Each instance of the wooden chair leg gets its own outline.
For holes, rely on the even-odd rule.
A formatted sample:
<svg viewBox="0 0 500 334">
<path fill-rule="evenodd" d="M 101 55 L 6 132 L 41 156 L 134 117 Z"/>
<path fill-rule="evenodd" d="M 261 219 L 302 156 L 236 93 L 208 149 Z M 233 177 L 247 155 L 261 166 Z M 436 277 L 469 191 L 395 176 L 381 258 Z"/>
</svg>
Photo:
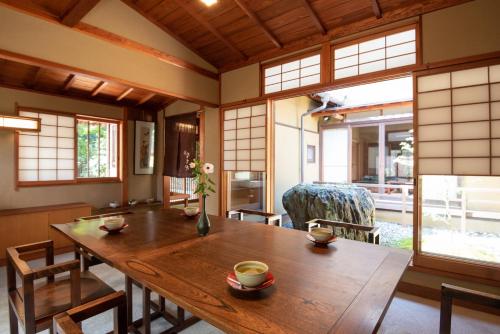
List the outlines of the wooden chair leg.
<svg viewBox="0 0 500 334">
<path fill-rule="evenodd" d="M 160 296 L 159 297 L 159 307 L 161 312 L 164 312 L 166 308 L 165 299 L 164 297 Z"/>
<path fill-rule="evenodd" d="M 114 309 L 114 323 L 115 333 L 121 334 L 125 334 L 128 332 L 127 317 L 127 306 L 122 304 L 120 305 Z"/>
<path fill-rule="evenodd" d="M 177 325 L 182 325 L 184 323 L 185 319 L 185 310 L 182 308 L 178 306 L 177 307 L 177 318 L 178 322 Z"/>
<path fill-rule="evenodd" d="M 133 302 L 132 293 L 133 295 L 132 280 L 127 276 L 125 276 L 125 283 L 126 303 L 126 309 L 127 325 L 132 325 L 133 321 L 133 315 L 132 311 L 133 307 Z"/>
<path fill-rule="evenodd" d="M 143 288 L 143 327 L 144 329 L 143 334 L 150 334 L 151 332 L 151 292 L 148 288 L 144 287 Z"/>
<path fill-rule="evenodd" d="M 9 301 L 9 312 L 10 330 L 10 334 L 17 334 L 19 333 L 18 326 L 18 320 L 14 310 Z"/>
<path fill-rule="evenodd" d="M 442 288 L 441 295 L 441 300 L 440 323 L 440 329 L 439 333 L 442 334 L 450 334 L 451 332 L 451 328 L 452 306 L 452 298 L 450 295 L 446 294 L 444 290 Z"/>
</svg>

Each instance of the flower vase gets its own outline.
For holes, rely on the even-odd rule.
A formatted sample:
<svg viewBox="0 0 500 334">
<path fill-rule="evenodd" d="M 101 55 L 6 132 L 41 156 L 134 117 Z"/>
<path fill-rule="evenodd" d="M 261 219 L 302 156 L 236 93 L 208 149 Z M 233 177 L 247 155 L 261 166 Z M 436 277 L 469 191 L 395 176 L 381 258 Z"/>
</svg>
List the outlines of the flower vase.
<svg viewBox="0 0 500 334">
<path fill-rule="evenodd" d="M 209 233 L 210 227 L 210 222 L 206 212 L 206 195 L 203 195 L 202 200 L 202 211 L 199 218 L 196 226 L 197 230 L 199 236 L 205 236 Z"/>
</svg>

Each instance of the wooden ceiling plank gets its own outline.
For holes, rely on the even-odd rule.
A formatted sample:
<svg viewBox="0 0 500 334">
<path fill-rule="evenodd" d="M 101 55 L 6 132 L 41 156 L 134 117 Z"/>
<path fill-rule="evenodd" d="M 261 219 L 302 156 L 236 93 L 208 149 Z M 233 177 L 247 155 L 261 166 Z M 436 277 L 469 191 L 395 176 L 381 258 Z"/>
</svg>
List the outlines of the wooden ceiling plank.
<svg viewBox="0 0 500 334">
<path fill-rule="evenodd" d="M 116 99 L 116 101 L 120 101 L 121 100 L 131 93 L 134 89 L 134 88 L 130 87 L 132 88 L 129 88 L 122 92 Z"/>
<path fill-rule="evenodd" d="M 72 74 L 70 74 L 65 81 L 63 88 L 64 92 L 65 91 L 69 90 L 72 86 L 76 79 L 76 75 Z"/>
<path fill-rule="evenodd" d="M 259 27 L 274 45 L 278 48 L 282 48 L 282 45 L 274 35 L 269 28 L 267 28 L 255 13 L 241 0 L 234 0 L 236 3 L 249 18 Z"/>
<path fill-rule="evenodd" d="M 45 71 L 42 67 L 37 67 L 37 68 L 32 78 L 28 84 L 27 85 L 28 87 L 33 88 L 35 87 Z"/>
<path fill-rule="evenodd" d="M 136 105 L 137 106 L 141 105 L 145 103 L 155 96 L 156 94 L 151 92 L 151 93 L 148 94 L 142 98 L 140 100 Z"/>
<path fill-rule="evenodd" d="M 372 6 L 374 14 L 378 20 L 379 19 L 382 18 L 382 12 L 380 7 L 380 3 L 379 5 L 378 0 L 372 0 Z"/>
<path fill-rule="evenodd" d="M 327 31 L 321 22 L 318 16 L 312 7 L 308 0 L 300 0 L 307 12 L 322 35 L 326 35 Z"/>
<path fill-rule="evenodd" d="M 108 82 L 104 81 L 100 81 L 92 91 L 91 96 L 95 96 L 99 94 L 102 90 L 103 89 L 108 85 Z"/>
<path fill-rule="evenodd" d="M 101 0 L 80 0 L 61 17 L 61 23 L 68 26 L 72 27 L 79 23 L 83 17 L 89 13 L 99 2 Z"/>
<path fill-rule="evenodd" d="M 181 0 L 174 0 L 177 5 L 182 8 L 191 16 L 213 34 L 231 50 L 241 58 L 243 59 L 247 59 L 247 56 L 243 52 L 238 49 L 225 37 L 211 24 L 206 19 L 196 12 L 196 10 Z"/>
</svg>

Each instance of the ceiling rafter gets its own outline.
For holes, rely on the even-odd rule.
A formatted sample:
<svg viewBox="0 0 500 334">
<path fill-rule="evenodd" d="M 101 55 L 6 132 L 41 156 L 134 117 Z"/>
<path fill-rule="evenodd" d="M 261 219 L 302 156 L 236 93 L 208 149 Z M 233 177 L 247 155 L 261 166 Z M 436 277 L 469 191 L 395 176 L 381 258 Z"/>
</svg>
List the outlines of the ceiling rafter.
<svg viewBox="0 0 500 334">
<path fill-rule="evenodd" d="M 65 91 L 69 90 L 72 86 L 76 79 L 76 75 L 72 74 L 70 74 L 65 81 L 63 88 L 64 92 Z"/>
<path fill-rule="evenodd" d="M 151 99 L 157 94 L 154 93 L 150 93 L 148 94 L 142 98 L 140 100 L 136 105 L 137 106 L 141 105 L 145 103 Z"/>
<path fill-rule="evenodd" d="M 318 29 L 322 35 L 326 35 L 327 31 L 323 24 L 321 22 L 317 14 L 312 7 L 308 0 L 300 0 L 307 12 L 313 21 L 313 22 Z"/>
<path fill-rule="evenodd" d="M 259 27 L 274 45 L 278 48 L 282 48 L 283 46 L 269 28 L 264 25 L 264 24 L 259 18 L 247 5 L 244 1 L 240 0 L 234 0 L 235 2 L 250 19 Z"/>
<path fill-rule="evenodd" d="M 134 89 L 134 88 L 130 87 L 132 88 L 129 88 L 122 92 L 116 99 L 116 101 L 120 101 L 121 100 L 131 93 Z"/>
<path fill-rule="evenodd" d="M 99 2 L 101 0 L 78 0 L 72 8 L 67 11 L 61 18 L 61 23 L 68 26 L 73 27 L 83 19 L 83 17 L 89 13 Z"/>
<path fill-rule="evenodd" d="M 104 81 L 100 81 L 91 92 L 91 96 L 95 96 L 99 94 L 102 90 L 103 89 L 108 85 L 108 82 Z"/>
<path fill-rule="evenodd" d="M 173 0 L 178 6 L 182 8 L 199 23 L 209 30 L 213 34 L 231 50 L 241 58 L 243 59 L 247 59 L 247 57 L 242 51 L 238 49 L 225 37 L 207 20 L 199 14 L 198 14 L 196 10 L 181 0 Z"/>
<path fill-rule="evenodd" d="M 382 18 L 382 12 L 378 0 L 372 0 L 372 7 L 374 14 L 378 20 L 379 19 Z"/>
<path fill-rule="evenodd" d="M 44 73 L 46 71 L 41 67 L 37 67 L 32 77 L 31 78 L 30 82 L 27 83 L 27 86 L 31 88 L 34 88 L 37 84 L 40 79 Z"/>
</svg>

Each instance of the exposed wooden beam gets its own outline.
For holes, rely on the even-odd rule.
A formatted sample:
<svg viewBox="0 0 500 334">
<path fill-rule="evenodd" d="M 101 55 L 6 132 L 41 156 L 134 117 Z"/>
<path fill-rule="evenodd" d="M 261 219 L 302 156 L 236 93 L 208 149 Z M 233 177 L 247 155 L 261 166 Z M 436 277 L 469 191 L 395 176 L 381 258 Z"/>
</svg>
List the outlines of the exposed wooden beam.
<svg viewBox="0 0 500 334">
<path fill-rule="evenodd" d="M 339 108 L 335 110 L 331 110 L 320 112 L 315 112 L 310 116 L 317 117 L 330 116 L 338 114 L 345 114 L 357 112 L 371 111 L 384 109 L 404 107 L 412 106 L 414 101 L 402 101 L 400 102 L 395 102 L 379 104 L 375 105 L 355 107 L 351 108 Z"/>
<path fill-rule="evenodd" d="M 108 82 L 104 81 L 100 81 L 92 91 L 91 96 L 95 96 L 101 92 L 101 90 L 105 88 L 108 84 Z"/>
<path fill-rule="evenodd" d="M 44 73 L 45 70 L 41 67 L 37 67 L 31 79 L 27 84 L 28 87 L 32 88 L 36 86 L 39 80 Z"/>
<path fill-rule="evenodd" d="M 378 20 L 379 19 L 382 18 L 382 12 L 380 6 L 378 2 L 378 0 L 372 0 L 372 7 L 374 14 Z"/>
<path fill-rule="evenodd" d="M 116 101 L 120 101 L 121 100 L 131 93 L 134 89 L 135 88 L 129 88 L 127 89 L 119 95 L 116 99 Z"/>
<path fill-rule="evenodd" d="M 65 81 L 63 88 L 63 90 L 67 91 L 68 90 L 71 88 L 76 79 L 76 75 L 72 74 L 70 74 Z"/>
<path fill-rule="evenodd" d="M 136 105 L 137 106 L 141 105 L 145 103 L 155 96 L 157 94 L 153 93 L 150 93 L 148 94 L 142 98 L 141 99 Z"/>
<path fill-rule="evenodd" d="M 234 0 L 236 3 L 251 20 L 258 26 L 275 46 L 282 49 L 282 45 L 270 30 L 270 29 L 266 27 L 256 14 L 248 7 L 246 3 L 241 0 Z"/>
<path fill-rule="evenodd" d="M 308 1 L 309 0 L 300 0 L 307 12 L 322 35 L 326 35 L 327 31 L 321 22 L 318 16 Z"/>
<path fill-rule="evenodd" d="M 243 52 L 239 50 L 225 37 L 203 17 L 199 14 L 198 14 L 196 10 L 182 0 L 173 0 L 179 7 L 183 8 L 186 12 L 207 29 L 214 35 L 222 42 L 231 50 L 241 58 L 243 59 L 247 59 L 247 56 Z"/>
<path fill-rule="evenodd" d="M 61 23 L 68 26 L 73 27 L 98 4 L 100 0 L 80 0 L 75 3 L 73 7 L 68 10 L 61 18 Z"/>
</svg>

